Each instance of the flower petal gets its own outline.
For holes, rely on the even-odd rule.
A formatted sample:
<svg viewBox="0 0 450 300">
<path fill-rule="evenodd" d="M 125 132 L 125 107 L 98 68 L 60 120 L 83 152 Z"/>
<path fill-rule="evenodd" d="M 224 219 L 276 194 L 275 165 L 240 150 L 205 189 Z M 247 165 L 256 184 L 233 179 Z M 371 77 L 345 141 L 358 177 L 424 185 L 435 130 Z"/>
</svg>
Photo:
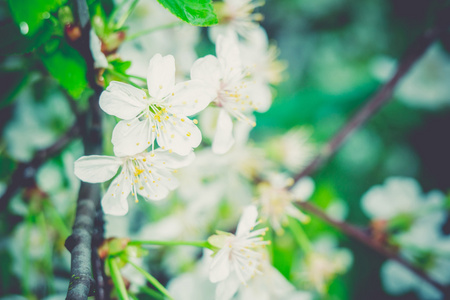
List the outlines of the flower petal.
<svg viewBox="0 0 450 300">
<path fill-rule="evenodd" d="M 168 171 L 159 169 L 153 169 L 151 174 L 145 174 L 145 178 L 141 174 L 140 180 L 142 184 L 137 190 L 140 195 L 146 198 L 153 200 L 160 200 L 166 198 L 169 192 L 169 191 L 173 190 L 178 187 L 179 183 L 177 179 Z"/>
<path fill-rule="evenodd" d="M 237 277 L 238 276 L 230 276 L 218 284 L 215 295 L 215 300 L 228 300 L 232 299 L 232 298 L 239 288 L 240 287 L 240 283 Z M 245 298 L 248 300 L 254 299 L 258 299 L 259 300 L 259 298 Z"/>
<path fill-rule="evenodd" d="M 148 90 L 150 95 L 158 100 L 160 100 L 166 96 L 171 93 L 174 88 L 175 82 L 175 61 L 173 55 L 168 55 L 163 57 L 161 54 L 156 54 L 150 61 L 148 70 L 147 77 Z"/>
<path fill-rule="evenodd" d="M 198 80 L 191 80 L 181 83 L 177 84 L 175 87 L 174 93 L 166 99 L 164 106 L 171 107 L 167 109 L 173 114 L 179 114 L 183 115 L 188 116 L 195 114 L 205 109 L 209 104 L 212 101 L 218 96 L 216 90 L 207 85 L 205 82 Z"/>
<path fill-rule="evenodd" d="M 197 59 L 194 63 L 191 69 L 191 79 L 204 81 L 217 91 L 220 87 L 220 81 L 223 75 L 221 71 L 221 67 L 219 61 L 214 55 L 208 55 L 204 57 Z"/>
<path fill-rule="evenodd" d="M 226 247 L 217 252 L 217 253 L 212 260 L 210 267 L 209 273 L 209 277 L 210 281 L 214 283 L 217 282 L 224 280 L 229 276 L 230 272 L 230 265 L 229 256 L 230 248 Z"/>
<path fill-rule="evenodd" d="M 106 90 L 101 94 L 99 104 L 103 111 L 111 115 L 117 116 L 122 119 L 130 119 L 136 117 L 147 106 L 146 93 L 142 90 L 136 88 L 128 84 L 122 83 L 123 82 L 112 81 Z"/>
<path fill-rule="evenodd" d="M 225 69 L 224 71 L 227 73 L 233 73 L 237 71 L 241 71 L 242 67 L 237 39 L 236 35 L 231 33 L 225 36 L 223 35 L 219 36 L 216 43 L 216 54 L 221 64 Z"/>
<path fill-rule="evenodd" d="M 175 153 L 170 153 L 169 151 L 165 151 L 160 148 L 152 152 L 146 155 L 148 163 L 153 163 L 156 167 L 163 166 L 172 169 L 176 169 L 188 166 L 195 159 L 195 155 L 192 150 L 188 155 L 179 155 Z M 153 153 L 153 156 L 150 155 Z"/>
<path fill-rule="evenodd" d="M 225 110 L 221 108 L 217 122 L 216 131 L 212 145 L 212 151 L 217 154 L 223 154 L 229 151 L 229 150 L 233 145 L 235 141 L 233 135 L 233 124 L 231 118 Z"/>
<path fill-rule="evenodd" d="M 114 179 L 107 191 L 103 197 L 101 202 L 104 213 L 112 215 L 119 216 L 125 215 L 128 211 L 128 207 L 127 198 L 130 193 L 131 189 L 131 185 L 124 175 L 120 175 Z"/>
<path fill-rule="evenodd" d="M 116 157 L 106 156 L 93 155 L 91 156 L 84 156 L 75 161 L 74 166 L 74 172 L 77 177 L 81 180 L 86 182 L 95 183 L 104 182 L 112 178 L 117 172 L 119 168 L 123 163 L 121 159 Z"/>
<path fill-rule="evenodd" d="M 154 140 L 154 136 L 151 131 L 151 127 L 148 119 L 141 121 L 136 118 L 130 120 L 124 120 L 119 122 L 115 127 L 113 131 L 112 138 L 112 142 L 114 146 L 114 152 L 116 156 L 128 156 L 143 152 L 143 151 L 149 147 Z"/>
<path fill-rule="evenodd" d="M 266 112 L 270 107 L 272 102 L 272 95 L 269 86 L 266 84 L 260 83 L 256 83 L 252 85 L 249 85 L 249 88 L 241 92 L 246 94 L 253 103 L 255 110 L 262 113 L 262 112 Z"/>
<path fill-rule="evenodd" d="M 237 227 L 236 234 L 238 237 L 244 234 L 245 234 L 249 233 L 256 224 L 258 213 L 256 207 L 252 205 L 245 207 Z"/>
<path fill-rule="evenodd" d="M 164 120 L 159 125 L 159 126 L 163 125 L 163 130 L 159 130 L 161 133 L 157 137 L 157 141 L 159 146 L 164 149 L 171 150 L 176 153 L 180 155 L 188 155 L 192 150 L 192 148 L 196 148 L 200 143 L 202 138 L 200 131 L 191 119 L 180 117 L 184 121 L 175 122 L 175 125 L 173 122 Z"/>
</svg>

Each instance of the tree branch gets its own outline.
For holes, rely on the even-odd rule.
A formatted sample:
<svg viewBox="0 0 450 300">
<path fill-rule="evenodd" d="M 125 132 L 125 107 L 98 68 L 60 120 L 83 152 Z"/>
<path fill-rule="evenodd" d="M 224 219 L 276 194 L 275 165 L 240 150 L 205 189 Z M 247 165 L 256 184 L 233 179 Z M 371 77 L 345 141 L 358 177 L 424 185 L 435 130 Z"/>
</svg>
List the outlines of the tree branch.
<svg viewBox="0 0 450 300">
<path fill-rule="evenodd" d="M 72 127 L 52 145 L 44 149 L 37 151 L 31 161 L 26 163 L 19 163 L 16 169 L 12 175 L 10 181 L 6 190 L 0 198 L 0 210 L 5 210 L 11 198 L 23 187 L 29 186 L 33 184 L 33 181 L 37 171 L 42 164 L 52 157 L 56 155 L 60 152 L 76 137 L 80 134 L 79 122 L 77 120 Z"/>
<path fill-rule="evenodd" d="M 412 264 L 398 255 L 398 253 L 373 240 L 370 235 L 367 234 L 362 230 L 354 226 L 343 221 L 339 221 L 334 219 L 329 216 L 319 208 L 312 204 L 307 202 L 296 202 L 296 205 L 300 207 L 304 211 L 306 211 L 312 214 L 341 231 L 347 235 L 362 243 L 368 247 L 389 259 L 391 259 L 399 263 L 436 288 L 443 293 L 447 293 L 447 289 L 444 286 L 432 279 L 421 269 Z"/>
<path fill-rule="evenodd" d="M 391 99 L 394 89 L 400 80 L 407 74 L 410 69 L 422 56 L 431 44 L 436 41 L 439 36 L 443 33 L 444 26 L 439 26 L 425 32 L 408 50 L 399 64 L 395 73 L 391 79 L 379 89 L 379 91 L 369 99 L 366 103 L 338 132 L 322 149 L 318 155 L 312 160 L 310 164 L 294 177 L 294 181 L 296 182 L 303 177 L 309 175 L 314 172 L 320 167 L 338 150 L 348 136 L 360 127 L 386 103 Z"/>
<path fill-rule="evenodd" d="M 94 294 L 97 300 L 109 299 L 109 295 L 105 278 L 103 261 L 98 257 L 97 248 L 103 241 L 103 213 L 100 204 L 100 189 L 98 184 L 92 184 L 82 183 L 77 203 L 77 211 L 72 235 L 68 237 L 65 244 L 67 249 L 71 252 L 71 277 L 66 300 L 84 300 Z M 94 67 L 94 61 L 90 48 L 90 20 L 88 7 L 85 0 L 76 0 L 76 6 L 81 33 L 81 37 L 72 42 L 72 46 L 80 52 L 87 64 L 87 79 L 94 91 L 94 95 L 89 100 L 89 107 L 83 134 L 83 139 L 86 155 L 102 154 L 102 139 L 101 110 L 99 106 L 99 98 L 103 88 L 97 84 L 97 73 Z"/>
</svg>

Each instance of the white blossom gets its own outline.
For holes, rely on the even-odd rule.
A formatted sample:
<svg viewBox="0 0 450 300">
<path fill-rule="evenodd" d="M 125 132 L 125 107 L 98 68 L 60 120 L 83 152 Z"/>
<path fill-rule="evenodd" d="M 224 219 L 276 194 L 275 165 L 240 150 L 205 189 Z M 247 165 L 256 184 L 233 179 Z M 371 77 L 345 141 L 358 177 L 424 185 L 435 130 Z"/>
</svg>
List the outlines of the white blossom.
<svg viewBox="0 0 450 300">
<path fill-rule="evenodd" d="M 219 24 L 209 28 L 209 35 L 214 42 L 218 36 L 228 31 L 232 32 L 246 38 L 250 32 L 259 26 L 258 22 L 263 20 L 263 15 L 259 13 L 255 13 L 254 10 L 264 4 L 264 1 L 258 0 L 223 0 L 225 1 L 215 3 L 215 10 L 217 11 L 219 18 Z"/>
<path fill-rule="evenodd" d="M 292 300 L 309 300 L 313 299 L 311 293 L 301 291 L 297 291 L 293 285 L 274 267 L 270 263 L 266 258 L 260 266 L 261 275 L 260 273 L 251 279 L 246 287 L 241 287 L 238 292 L 238 299 L 243 300 L 257 299 L 260 300 L 277 300 L 281 299 Z"/>
<path fill-rule="evenodd" d="M 249 74 L 251 78 L 264 84 L 269 84 L 278 85 L 283 79 L 283 73 L 287 67 L 287 62 L 278 60 L 279 50 L 275 44 L 269 44 L 267 33 L 260 25 L 248 33 L 247 39 L 239 43 L 239 47 L 244 68 Z"/>
<path fill-rule="evenodd" d="M 189 164 L 194 158 L 193 152 L 186 156 L 181 156 L 158 149 L 152 152 L 145 152 L 131 156 L 119 157 L 93 155 L 91 156 L 83 156 L 75 162 L 75 175 L 83 181 L 92 183 L 96 183 L 108 181 L 118 173 L 117 177 L 113 180 L 102 199 L 102 206 L 105 213 L 115 215 L 125 215 L 128 211 L 128 204 L 127 199 L 130 193 L 134 197 L 136 202 L 138 202 L 137 195 L 153 200 L 159 200 L 164 198 L 168 195 L 169 191 L 175 189 L 178 185 L 178 181 L 173 175 L 177 168 L 183 167 Z"/>
<path fill-rule="evenodd" d="M 213 91 L 208 88 L 202 81 L 192 80 L 175 84 L 175 63 L 172 55 L 163 56 L 156 54 L 150 61 L 147 78 L 148 92 L 124 83 L 113 81 L 103 93 L 100 98 L 100 107 L 107 113 L 123 119 L 114 128 L 112 139 L 115 153 L 120 156 L 132 155 L 142 152 L 154 142 L 155 138 L 161 148 L 169 150 L 181 155 L 186 155 L 190 153 L 191 149 L 197 147 L 201 141 L 201 133 L 196 125 L 197 121 L 186 117 L 197 113 L 202 110 L 210 103 L 214 96 Z"/>
<path fill-rule="evenodd" d="M 284 233 L 282 228 L 288 221 L 288 216 L 292 217 L 303 223 L 308 223 L 311 219 L 299 210 L 293 203 L 295 200 L 302 201 L 306 201 L 312 194 L 314 190 L 314 183 L 312 179 L 308 177 L 303 178 L 294 184 L 291 190 L 287 190 L 294 182 L 292 178 L 287 178 L 281 174 L 270 175 L 269 181 L 263 182 L 258 186 L 259 194 L 258 202 L 261 207 L 261 218 L 264 220 L 268 220 L 275 231 L 279 234 Z"/>
<path fill-rule="evenodd" d="M 251 277 L 260 272 L 258 269 L 265 254 L 257 251 L 260 247 L 270 244 L 270 241 L 264 241 L 262 237 L 267 232 L 268 228 L 253 230 L 257 223 L 257 210 L 255 206 L 249 206 L 245 208 L 237 227 L 236 234 L 218 231 L 216 235 L 211 236 L 208 240 L 211 245 L 218 248 L 214 255 L 210 265 L 209 276 L 210 281 L 214 283 L 219 282 L 216 291 L 216 299 L 226 300 L 232 297 L 239 287 L 239 282 L 246 284 Z"/>
<path fill-rule="evenodd" d="M 204 82 L 215 90 L 214 103 L 221 109 L 218 115 L 215 135 L 212 146 L 213 152 L 222 154 L 228 151 L 234 143 L 232 116 L 239 120 L 243 120 L 254 126 L 256 125 L 251 114 L 255 110 L 262 112 L 266 111 L 269 107 L 271 103 L 271 96 L 270 91 L 267 86 L 263 85 L 247 80 L 241 61 L 236 37 L 232 35 L 226 36 L 219 36 L 216 45 L 216 53 L 217 57 L 210 55 L 204 57 L 197 60 L 192 67 L 191 72 L 191 78 L 194 80 L 200 80 Z"/>
<path fill-rule="evenodd" d="M 407 215 L 415 217 L 420 217 L 420 215 L 425 214 L 442 207 L 444 203 L 445 197 L 443 194 L 437 191 L 433 191 L 426 195 L 422 194 L 421 188 L 417 181 L 411 178 L 401 177 L 391 177 L 386 180 L 384 184 L 375 186 L 365 193 L 361 201 L 361 205 L 363 210 L 370 218 L 374 219 L 389 220 L 397 216 L 403 215 Z"/>
<path fill-rule="evenodd" d="M 307 280 L 307 284 L 312 285 L 315 289 L 321 293 L 326 293 L 329 285 L 334 278 L 339 274 L 345 273 L 353 263 L 353 255 L 348 249 L 342 248 L 338 248 L 336 237 L 329 235 L 322 235 L 313 242 L 313 251 L 305 256 L 304 264 L 301 265 L 301 271 Z"/>
</svg>

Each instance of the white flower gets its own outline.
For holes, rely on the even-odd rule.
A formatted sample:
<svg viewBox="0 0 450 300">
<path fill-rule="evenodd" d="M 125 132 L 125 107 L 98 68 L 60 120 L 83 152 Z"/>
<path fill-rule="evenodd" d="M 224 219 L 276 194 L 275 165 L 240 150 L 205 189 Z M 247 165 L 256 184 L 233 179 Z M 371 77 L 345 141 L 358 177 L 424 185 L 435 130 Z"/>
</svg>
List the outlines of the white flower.
<svg viewBox="0 0 450 300">
<path fill-rule="evenodd" d="M 262 237 L 269 228 L 264 228 L 252 231 L 257 224 L 257 210 L 255 206 L 249 206 L 245 208 L 237 227 L 235 235 L 230 233 L 217 231 L 217 235 L 213 235 L 208 239 L 209 243 L 219 249 L 215 254 L 210 265 L 209 278 L 212 283 L 220 282 L 216 291 L 216 299 L 230 299 L 237 290 L 240 282 L 244 284 L 254 275 L 260 272 L 258 269 L 263 259 L 263 253 L 256 251 L 258 247 L 263 247 L 271 243 L 268 241 L 264 241 Z"/>
<path fill-rule="evenodd" d="M 444 107 L 448 107 L 450 103 L 450 87 L 447 79 L 450 75 L 450 60 L 444 48 L 438 43 L 434 43 L 422 57 L 411 69 L 405 76 L 399 84 L 395 91 L 395 96 L 406 105 L 416 108 L 420 108 L 434 110 Z M 388 57 L 379 57 L 374 60 L 372 69 L 375 76 L 384 81 L 388 80 L 393 74 L 395 70 L 396 64 L 394 60 Z"/>
<path fill-rule="evenodd" d="M 195 122 L 186 117 L 197 113 L 205 108 L 214 97 L 213 91 L 205 86 L 202 81 L 192 80 L 175 84 L 175 63 L 172 55 L 163 56 L 156 54 L 150 61 L 147 78 L 148 92 L 124 83 L 112 81 L 100 98 L 100 107 L 107 113 L 123 119 L 116 126 L 113 132 L 112 141 L 115 153 L 120 156 L 132 155 L 142 152 L 154 142 L 155 138 L 162 149 L 167 149 L 181 155 L 186 155 L 190 153 L 191 149 L 197 147 L 201 141 L 201 133 Z"/>
<path fill-rule="evenodd" d="M 217 57 L 211 55 L 198 59 L 194 64 L 191 70 L 191 78 L 200 80 L 204 82 L 215 90 L 215 96 L 214 100 L 216 105 L 221 108 L 217 121 L 216 131 L 212 147 L 214 152 L 222 154 L 228 151 L 234 143 L 232 116 L 239 120 L 243 120 L 255 126 L 253 118 L 248 116 L 252 111 L 256 110 L 263 112 L 269 108 L 271 101 L 271 96 L 270 91 L 267 86 L 251 82 L 245 79 L 246 75 L 242 66 L 236 37 L 231 35 L 229 36 L 219 36 L 216 45 L 216 51 Z"/>
<path fill-rule="evenodd" d="M 188 165 L 194 158 L 193 152 L 186 156 L 181 156 L 173 154 L 158 149 L 150 153 L 145 152 L 131 156 L 121 157 L 102 156 L 96 155 L 82 157 L 75 162 L 75 175 L 83 181 L 93 183 L 105 182 L 110 179 L 120 171 L 118 175 L 112 182 L 102 200 L 102 206 L 105 213 L 115 215 L 125 215 L 128 211 L 128 204 L 127 199 L 130 193 L 138 201 L 137 194 L 152 200 L 159 200 L 164 198 L 168 195 L 169 191 L 175 189 L 178 185 L 178 181 L 172 174 L 178 168 Z"/>
<path fill-rule="evenodd" d="M 250 74 L 251 78 L 263 83 L 277 85 L 283 80 L 283 73 L 287 67 L 287 62 L 278 60 L 279 50 L 276 45 L 270 44 L 265 30 L 260 25 L 248 33 L 248 38 L 239 44 L 242 59 L 245 70 Z"/>
<path fill-rule="evenodd" d="M 312 294 L 301 291 L 296 291 L 295 287 L 274 267 L 270 263 L 268 260 L 264 260 L 260 267 L 261 273 L 250 280 L 247 287 L 239 288 L 238 297 L 241 300 L 277 300 L 281 299 L 292 300 L 312 300 Z"/>
<path fill-rule="evenodd" d="M 258 200 L 261 206 L 261 217 L 268 220 L 275 231 L 279 234 L 284 233 L 282 228 L 288 221 L 288 215 L 298 220 L 303 223 L 308 223 L 310 220 L 309 216 L 302 213 L 292 202 L 296 200 L 305 201 L 310 197 L 314 190 L 314 183 L 312 179 L 308 177 L 303 178 L 294 185 L 290 191 L 286 188 L 293 184 L 292 178 L 287 178 L 281 174 L 271 175 L 268 182 L 264 182 L 259 185 L 258 188 L 260 196 Z"/>
<path fill-rule="evenodd" d="M 374 186 L 363 196 L 361 204 L 363 210 L 370 218 L 375 219 L 389 220 L 397 216 L 401 215 L 420 216 L 442 207 L 444 203 L 445 196 L 441 193 L 437 191 L 430 192 L 428 195 L 423 195 L 420 186 L 417 181 L 411 178 L 397 177 L 391 177 L 386 180 L 384 185 Z"/>
<path fill-rule="evenodd" d="M 342 274 L 346 272 L 353 262 L 353 255 L 348 249 L 342 248 L 338 248 L 336 237 L 329 235 L 324 235 L 314 240 L 313 247 L 314 250 L 305 257 L 304 265 L 301 265 L 302 270 L 307 279 L 308 283 L 313 285 L 320 293 L 325 293 L 330 283 L 338 274 Z"/>
<path fill-rule="evenodd" d="M 283 165 L 288 171 L 295 173 L 299 173 L 314 157 L 316 153 L 316 147 L 311 141 L 311 131 L 304 127 L 297 127 L 288 131 L 288 132 L 281 136 L 273 138 L 267 143 L 267 152 L 271 159 Z"/>
<path fill-rule="evenodd" d="M 259 26 L 258 22 L 263 20 L 263 16 L 259 13 L 254 13 L 255 8 L 262 6 L 265 1 L 257 0 L 256 1 L 250 0 L 225 0 L 222 2 L 215 2 L 215 8 L 219 17 L 219 24 L 209 28 L 209 34 L 212 40 L 215 41 L 217 37 L 225 32 L 230 31 L 243 37 L 246 38 L 250 32 Z"/>
</svg>

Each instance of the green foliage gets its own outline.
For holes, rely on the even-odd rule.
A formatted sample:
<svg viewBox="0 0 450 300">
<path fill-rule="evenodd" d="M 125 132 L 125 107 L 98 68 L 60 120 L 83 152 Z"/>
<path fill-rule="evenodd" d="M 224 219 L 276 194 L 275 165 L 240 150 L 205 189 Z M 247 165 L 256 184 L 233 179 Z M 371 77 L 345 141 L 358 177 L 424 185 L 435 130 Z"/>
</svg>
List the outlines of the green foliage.
<svg viewBox="0 0 450 300">
<path fill-rule="evenodd" d="M 200 26 L 210 26 L 218 23 L 218 19 L 215 13 L 212 5 L 211 0 L 197 0 L 199 1 L 191 0 L 159 0 L 157 1 L 173 14 L 182 20 L 193 25 Z"/>
<path fill-rule="evenodd" d="M 0 109 L 5 107 L 11 104 L 18 93 L 21 89 L 27 82 L 27 72 L 24 70 L 13 70 L 15 71 L 0 72 L 0 81 L 2 82 L 3 94 L 0 100 Z"/>
<path fill-rule="evenodd" d="M 43 24 L 45 20 L 51 18 L 50 12 L 52 12 L 62 5 L 67 1 L 65 0 L 23 0 L 19 1 L 13 0 L 9 0 L 8 3 L 14 20 L 17 25 L 25 27 L 25 25 L 29 29 L 24 30 L 24 34 L 31 36 L 38 32 L 38 31 Z"/>
<path fill-rule="evenodd" d="M 42 25 L 37 31 L 34 35 L 22 35 L 18 26 L 12 20 L 8 20 L 0 26 L 0 35 L 3 37 L 0 41 L 0 55 L 4 55 L 22 53 L 26 53 L 31 51 L 37 48 L 49 40 L 51 36 L 54 31 L 56 24 L 50 20 L 45 20 Z"/>
<path fill-rule="evenodd" d="M 64 41 L 55 41 L 55 44 L 48 48 L 54 48 L 56 50 L 50 49 L 50 52 L 42 53 L 41 58 L 45 66 L 52 76 L 57 79 L 61 86 L 66 89 L 69 94 L 76 99 L 80 97 L 84 90 L 88 89 L 88 83 L 86 77 L 87 68 L 84 60 L 81 55 Z"/>
</svg>

